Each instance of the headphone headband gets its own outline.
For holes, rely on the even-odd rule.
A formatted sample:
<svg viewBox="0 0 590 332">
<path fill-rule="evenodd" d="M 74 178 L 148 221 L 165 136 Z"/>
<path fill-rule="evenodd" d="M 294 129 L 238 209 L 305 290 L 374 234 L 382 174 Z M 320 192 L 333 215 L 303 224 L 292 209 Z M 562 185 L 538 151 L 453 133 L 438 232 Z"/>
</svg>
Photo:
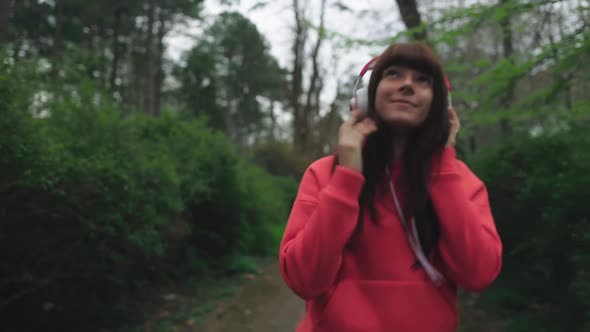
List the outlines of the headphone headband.
<svg viewBox="0 0 590 332">
<path fill-rule="evenodd" d="M 376 56 L 368 62 L 365 65 L 362 69 L 357 78 L 353 89 L 353 98 L 355 97 L 355 93 L 361 80 L 368 70 L 372 70 L 373 69 L 376 62 L 380 57 L 381 56 Z"/>
<path fill-rule="evenodd" d="M 376 56 L 367 63 L 362 69 L 359 75 L 361 77 L 363 77 L 368 70 L 372 70 L 374 67 L 376 62 L 380 57 L 381 56 Z"/>
</svg>

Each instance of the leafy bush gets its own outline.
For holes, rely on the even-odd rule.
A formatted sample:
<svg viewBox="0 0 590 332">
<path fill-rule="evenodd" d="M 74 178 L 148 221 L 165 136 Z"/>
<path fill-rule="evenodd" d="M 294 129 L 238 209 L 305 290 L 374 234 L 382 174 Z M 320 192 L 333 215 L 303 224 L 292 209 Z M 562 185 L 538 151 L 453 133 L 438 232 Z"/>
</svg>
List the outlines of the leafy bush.
<svg viewBox="0 0 590 332">
<path fill-rule="evenodd" d="M 72 327 L 88 327 L 89 320 L 113 322 L 111 306 L 120 295 L 168 277 L 182 277 L 185 272 L 201 272 L 211 268 L 229 270 L 252 270 L 250 256 L 275 253 L 278 230 L 285 222 L 296 187 L 291 179 L 273 176 L 245 161 L 236 154 L 225 136 L 206 127 L 205 122 L 194 118 L 184 119 L 170 112 L 154 118 L 139 113 L 123 118 L 121 108 L 91 82 L 78 82 L 73 86 L 65 84 L 42 90 L 28 89 L 35 77 L 3 63 L 0 67 L 0 209 L 1 214 L 0 270 L 9 282 L 0 285 L 0 292 L 13 300 L 8 305 L 12 317 L 21 317 L 22 310 L 40 324 L 67 323 Z"/>
<path fill-rule="evenodd" d="M 292 178 L 283 178 L 270 175 L 260 168 L 243 163 L 240 174 L 240 180 L 243 200 L 240 209 L 244 222 L 241 249 L 251 255 L 259 256 L 277 253 L 282 234 L 277 237 L 277 233 L 282 233 L 287 218 L 284 211 L 289 211 L 297 189 L 297 183 Z"/>
<path fill-rule="evenodd" d="M 585 320 L 587 325 L 590 317 L 590 280 L 588 276 L 590 265 L 590 228 L 589 224 L 590 208 L 586 201 L 590 195 L 590 156 L 590 141 L 582 124 L 572 124 L 569 129 L 552 134 L 544 134 L 537 137 L 522 136 L 511 139 L 494 150 L 483 153 L 472 161 L 475 172 L 484 180 L 488 187 L 493 211 L 505 251 L 503 269 L 498 281 L 486 294 L 487 299 L 493 299 L 497 306 L 509 313 L 510 331 L 530 331 L 581 330 Z"/>
<path fill-rule="evenodd" d="M 236 165 L 238 161 L 225 137 L 219 133 L 208 130 L 202 121 L 190 121 L 181 119 L 171 114 L 164 114 L 158 118 L 139 116 L 132 118 L 133 128 L 143 146 L 142 151 L 151 159 L 164 158 L 166 163 L 178 181 L 176 194 L 182 211 L 182 219 L 187 222 L 191 256 L 193 260 L 213 261 L 233 252 L 233 244 L 237 242 L 240 235 L 239 230 L 241 222 L 239 213 L 234 207 L 239 201 L 238 175 Z"/>
<path fill-rule="evenodd" d="M 278 142 L 271 142 L 255 146 L 249 151 L 250 159 L 253 163 L 263 168 L 270 173 L 274 175 L 291 177 L 299 180 L 307 167 L 313 160 L 308 156 L 297 154 L 289 144 Z"/>
</svg>

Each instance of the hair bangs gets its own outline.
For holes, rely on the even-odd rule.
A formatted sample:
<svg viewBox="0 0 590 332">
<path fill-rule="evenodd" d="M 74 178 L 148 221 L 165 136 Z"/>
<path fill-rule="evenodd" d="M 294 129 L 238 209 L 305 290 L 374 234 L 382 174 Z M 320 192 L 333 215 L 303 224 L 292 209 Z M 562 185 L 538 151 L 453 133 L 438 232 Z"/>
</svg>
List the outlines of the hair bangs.
<svg viewBox="0 0 590 332">
<path fill-rule="evenodd" d="M 404 66 L 420 72 L 431 77 L 437 76 L 436 74 L 440 72 L 440 67 L 439 62 L 434 55 L 429 49 L 420 44 L 412 43 L 414 44 L 396 44 L 392 47 L 388 48 L 382 55 L 380 61 L 381 72 L 382 71 L 391 66 Z"/>
</svg>

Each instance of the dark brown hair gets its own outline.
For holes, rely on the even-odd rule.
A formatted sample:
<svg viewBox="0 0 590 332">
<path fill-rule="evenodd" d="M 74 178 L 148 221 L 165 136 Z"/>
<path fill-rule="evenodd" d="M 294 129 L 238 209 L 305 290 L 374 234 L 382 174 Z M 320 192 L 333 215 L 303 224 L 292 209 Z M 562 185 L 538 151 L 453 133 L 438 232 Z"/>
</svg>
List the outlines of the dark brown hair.
<svg viewBox="0 0 590 332">
<path fill-rule="evenodd" d="M 432 77 L 433 98 L 430 110 L 424 122 L 410 132 L 402 162 L 402 172 L 400 178 L 403 197 L 403 212 L 408 220 L 415 216 L 421 244 L 425 253 L 430 253 L 438 240 L 440 232 L 438 219 L 430 200 L 428 186 L 435 156 L 442 153 L 449 135 L 450 127 L 447 109 L 447 96 L 448 92 L 442 67 L 436 56 L 427 45 L 418 43 L 400 43 L 391 45 L 383 52 L 377 61 L 371 75 L 368 88 L 369 92 L 369 116 L 376 120 L 379 130 L 368 137 L 363 152 L 363 174 L 365 178 L 365 184 L 359 198 L 361 209 L 359 219 L 359 227 L 364 213 L 368 208 L 372 220 L 376 223 L 375 196 L 378 184 L 387 181 L 385 167 L 392 167 L 394 139 L 390 128 L 379 120 L 375 107 L 376 90 L 385 70 L 393 65 L 406 66 Z"/>
</svg>

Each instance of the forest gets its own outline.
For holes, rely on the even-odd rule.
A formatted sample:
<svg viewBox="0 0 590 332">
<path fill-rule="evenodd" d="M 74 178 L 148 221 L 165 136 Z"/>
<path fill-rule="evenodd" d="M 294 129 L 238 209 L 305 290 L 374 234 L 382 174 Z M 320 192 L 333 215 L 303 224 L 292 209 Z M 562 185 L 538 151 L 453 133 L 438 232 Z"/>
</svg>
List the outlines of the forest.
<svg viewBox="0 0 590 332">
<path fill-rule="evenodd" d="M 477 298 L 477 306 L 502 324 L 504 331 L 590 331 L 590 29 L 590 3 L 586 0 L 394 0 L 385 1 L 311 0 L 248 1 L 244 0 L 107 0 L 90 2 L 77 0 L 0 0 L 0 322 L 7 331 L 130 331 L 140 318 L 143 298 L 164 285 L 197 284 L 253 271 L 266 260 L 274 260 L 301 177 L 310 162 L 334 151 L 340 125 L 346 119 L 354 80 L 365 62 L 395 41 L 422 41 L 434 48 L 452 82 L 453 102 L 463 125 L 457 143 L 458 156 L 485 182 L 504 251 L 502 272 L 494 284 Z M 284 22 L 282 54 L 251 17 L 267 10 Z M 191 40 L 178 56 L 170 56 L 180 41 Z"/>
</svg>

